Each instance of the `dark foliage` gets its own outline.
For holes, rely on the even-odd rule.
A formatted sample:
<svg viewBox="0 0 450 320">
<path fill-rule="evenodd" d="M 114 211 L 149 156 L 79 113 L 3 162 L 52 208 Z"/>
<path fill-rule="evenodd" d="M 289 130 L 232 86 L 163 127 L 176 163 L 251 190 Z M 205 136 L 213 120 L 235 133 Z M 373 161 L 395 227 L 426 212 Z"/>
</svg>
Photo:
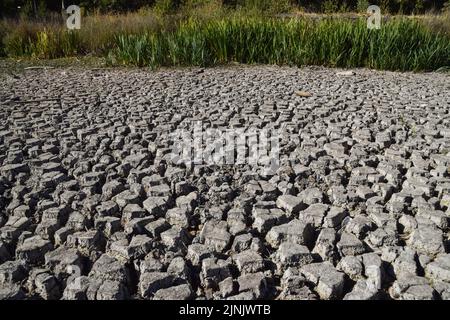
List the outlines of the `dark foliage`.
<svg viewBox="0 0 450 320">
<path fill-rule="evenodd" d="M 86 11 L 117 12 L 135 11 L 143 7 L 151 7 L 159 0 L 52 0 L 0 0 L 0 16 L 7 17 L 24 15 L 27 16 L 38 16 L 50 12 L 60 12 L 63 2 L 65 6 L 72 4 L 76 4 L 84 7 Z M 366 3 L 377 4 L 386 12 L 394 14 L 399 13 L 409 14 L 414 13 L 422 13 L 430 11 L 440 11 L 449 0 L 372 0 Z M 321 1 L 305 0 L 291 0 L 291 5 L 299 7 L 307 11 L 313 12 L 334 11 L 353 11 L 357 10 L 360 4 L 366 2 L 361 0 L 325 0 Z M 255 0 L 222 0 L 223 5 L 231 7 L 244 6 L 246 2 Z M 178 8 L 187 2 L 191 2 L 194 0 L 166 0 L 172 2 L 173 7 Z M 265 3 L 276 2 L 280 0 L 261 0 L 258 2 Z M 209 0 L 195 0 L 196 2 L 207 1 Z"/>
</svg>

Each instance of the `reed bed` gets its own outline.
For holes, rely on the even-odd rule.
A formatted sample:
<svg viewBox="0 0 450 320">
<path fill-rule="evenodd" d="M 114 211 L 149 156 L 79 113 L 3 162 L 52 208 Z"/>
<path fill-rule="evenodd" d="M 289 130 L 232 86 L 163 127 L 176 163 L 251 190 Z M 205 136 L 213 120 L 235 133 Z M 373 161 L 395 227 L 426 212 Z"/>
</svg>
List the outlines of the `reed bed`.
<svg viewBox="0 0 450 320">
<path fill-rule="evenodd" d="M 450 65 L 450 38 L 442 34 L 435 34 L 418 22 L 405 19 L 390 21 L 379 30 L 368 30 L 364 19 L 353 21 L 346 21 L 335 19 L 328 19 L 319 21 L 292 19 L 242 18 L 234 18 L 206 22 L 191 20 L 181 23 L 175 31 L 137 34 L 123 34 L 118 36 L 112 53 L 119 63 L 140 66 L 208 66 L 233 62 L 250 64 L 309 65 L 323 65 L 339 67 L 365 67 L 390 70 L 434 70 Z"/>
<path fill-rule="evenodd" d="M 402 18 L 391 19 L 382 25 L 381 30 L 368 30 L 364 16 L 353 20 L 334 18 L 323 19 L 293 18 L 278 18 L 263 16 L 230 15 L 207 19 L 195 17 L 168 19 L 153 15 L 144 14 L 126 17 L 110 15 L 105 17 L 90 17 L 85 20 L 82 29 L 77 31 L 68 31 L 57 25 L 41 25 L 34 23 L 22 23 L 19 28 L 9 30 L 4 20 L 0 25 L 2 44 L 0 54 L 11 57 L 55 58 L 89 54 L 106 57 L 108 63 L 143 67 L 178 66 L 210 66 L 235 62 L 250 64 L 309 65 L 322 65 L 348 68 L 357 67 L 367 67 L 376 69 L 409 71 L 434 70 L 450 67 L 450 35 L 444 31 L 434 30 L 418 19 Z"/>
</svg>

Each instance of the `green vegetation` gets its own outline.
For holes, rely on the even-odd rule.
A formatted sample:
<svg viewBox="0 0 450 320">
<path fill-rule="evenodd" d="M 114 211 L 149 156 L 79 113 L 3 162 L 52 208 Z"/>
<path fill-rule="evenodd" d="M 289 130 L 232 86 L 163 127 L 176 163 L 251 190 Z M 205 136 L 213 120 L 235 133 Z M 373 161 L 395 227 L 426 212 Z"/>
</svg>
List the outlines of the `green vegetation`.
<svg viewBox="0 0 450 320">
<path fill-rule="evenodd" d="M 281 18 L 274 16 L 274 12 L 283 11 L 285 7 L 290 5 L 290 1 L 278 1 L 277 6 L 273 0 L 235 0 L 235 6 L 246 5 L 246 10 L 225 8 L 220 0 L 193 0 L 178 2 L 171 0 L 157 0 L 153 8 L 127 13 L 90 14 L 83 16 L 81 30 L 67 31 L 60 18 L 44 19 L 0 19 L 0 56 L 4 57 L 50 59 L 90 55 L 106 58 L 109 64 L 157 67 L 162 66 L 209 66 L 234 62 L 251 64 L 322 65 L 341 67 L 365 67 L 390 70 L 427 70 L 448 69 L 450 65 L 450 19 L 448 14 L 432 15 L 417 17 L 390 17 L 380 30 L 367 30 L 365 17 L 350 19 L 333 15 L 317 17 L 313 15 L 305 15 Z M 367 1 L 357 1 L 361 11 Z M 336 10 L 332 0 L 328 4 L 331 11 Z M 260 3 L 265 3 L 267 11 L 261 10 Z"/>
<path fill-rule="evenodd" d="M 205 66 L 225 63 L 234 61 L 249 64 L 324 65 L 342 67 L 365 67 L 394 70 L 418 70 L 437 69 L 450 64 L 450 40 L 447 36 L 434 35 L 418 22 L 407 20 L 396 20 L 388 23 L 380 30 L 367 30 L 365 20 L 345 21 L 333 19 L 317 21 L 293 19 L 282 20 L 252 17 L 254 18 L 234 18 L 205 22 L 191 20 L 181 23 L 177 29 L 172 32 L 145 33 L 138 35 L 121 35 L 117 37 L 117 46 L 111 53 L 119 63 L 143 66 L 185 66 L 190 65 Z"/>
</svg>

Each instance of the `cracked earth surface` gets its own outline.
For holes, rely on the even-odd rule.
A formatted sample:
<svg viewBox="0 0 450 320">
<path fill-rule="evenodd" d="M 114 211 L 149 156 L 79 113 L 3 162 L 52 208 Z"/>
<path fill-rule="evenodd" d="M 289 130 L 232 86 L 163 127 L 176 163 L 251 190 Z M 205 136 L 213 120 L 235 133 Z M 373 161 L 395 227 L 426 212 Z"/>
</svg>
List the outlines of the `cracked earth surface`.
<svg viewBox="0 0 450 320">
<path fill-rule="evenodd" d="M 0 299 L 348 299 L 450 299 L 449 223 L 450 219 L 450 75 L 435 73 L 416 74 L 355 70 L 354 74 L 342 74 L 333 69 L 257 66 L 208 69 L 163 70 L 154 72 L 134 70 L 31 70 L 12 77 L 7 75 L 0 86 Z M 250 165 L 185 165 L 172 163 L 169 158 L 171 143 L 169 134 L 180 128 L 191 130 L 193 121 L 201 121 L 204 127 L 231 128 L 280 128 L 280 168 L 272 174 Z"/>
</svg>

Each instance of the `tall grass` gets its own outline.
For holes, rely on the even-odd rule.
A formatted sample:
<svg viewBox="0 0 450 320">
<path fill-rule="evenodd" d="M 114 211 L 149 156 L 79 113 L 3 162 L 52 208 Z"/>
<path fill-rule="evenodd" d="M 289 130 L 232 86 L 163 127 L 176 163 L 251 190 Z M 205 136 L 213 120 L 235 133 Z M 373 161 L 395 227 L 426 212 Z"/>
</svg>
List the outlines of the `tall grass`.
<svg viewBox="0 0 450 320">
<path fill-rule="evenodd" d="M 347 21 L 333 19 L 318 21 L 291 19 L 284 20 L 252 17 L 254 18 L 230 18 L 206 22 L 191 20 L 181 23 L 175 31 L 168 33 L 147 33 L 135 35 L 119 35 L 114 52 L 120 63 L 141 66 L 185 66 L 189 65 L 204 66 L 234 62 L 254 64 L 323 65 L 341 67 L 366 67 L 393 70 L 431 70 L 450 65 L 450 38 L 444 35 L 434 34 L 418 22 L 407 20 L 394 20 L 383 26 L 382 30 L 368 30 L 365 20 Z"/>
<path fill-rule="evenodd" d="M 70 31 L 64 27 L 63 18 L 49 22 L 42 22 L 24 19 L 17 20 L 7 19 L 0 21 L 0 55 L 11 57 L 23 57 L 54 58 L 88 54 L 104 56 L 115 46 L 117 36 L 121 34 L 135 34 L 158 30 L 162 25 L 162 18 L 155 15 L 148 11 L 142 11 L 141 13 L 115 14 L 95 14 L 82 18 L 82 29 Z"/>
<path fill-rule="evenodd" d="M 40 58 L 52 58 L 89 54 L 107 57 L 110 62 L 115 64 L 156 67 L 163 66 L 209 66 L 234 62 L 250 64 L 310 65 L 321 65 L 341 67 L 365 67 L 390 70 L 433 70 L 450 66 L 450 35 L 444 31 L 434 30 L 421 20 L 406 18 L 393 19 L 383 24 L 381 30 L 368 30 L 365 19 L 354 20 L 333 18 L 320 19 L 274 18 L 266 16 L 239 14 L 222 15 L 211 17 L 198 16 L 182 17 L 164 17 L 145 13 L 140 14 L 93 16 L 84 19 L 82 30 L 70 32 L 57 25 L 38 25 L 31 23 L 21 23 L 19 28 L 8 28 L 9 24 L 0 29 L 3 47 L 0 52 L 7 56 L 14 57 L 26 56 Z"/>
</svg>

